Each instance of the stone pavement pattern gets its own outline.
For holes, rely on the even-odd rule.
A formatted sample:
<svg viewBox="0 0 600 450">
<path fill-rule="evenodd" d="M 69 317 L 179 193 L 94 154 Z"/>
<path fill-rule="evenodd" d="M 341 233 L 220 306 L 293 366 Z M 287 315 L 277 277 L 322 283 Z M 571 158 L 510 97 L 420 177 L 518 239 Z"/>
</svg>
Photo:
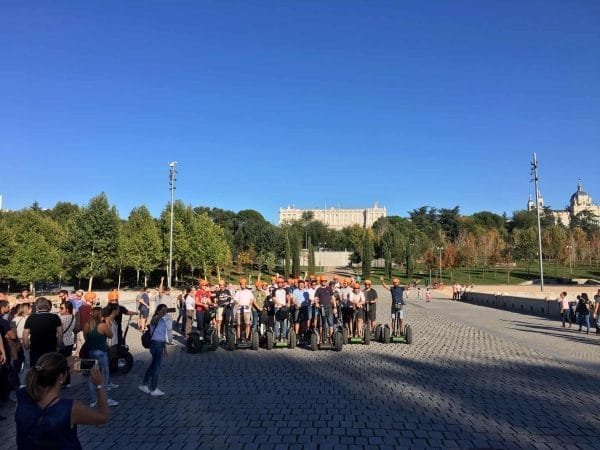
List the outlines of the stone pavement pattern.
<svg viewBox="0 0 600 450">
<path fill-rule="evenodd" d="M 600 383 L 599 366 L 585 367 L 569 363 L 568 358 L 544 353 L 531 340 L 532 333 L 515 330 L 508 336 L 494 330 L 494 316 L 503 311 L 466 304 L 457 305 L 445 300 L 436 300 L 428 304 L 412 301 L 408 309 L 415 336 L 414 344 L 379 344 L 346 346 L 340 354 L 329 351 L 313 352 L 303 349 L 217 351 L 188 356 L 180 347 L 172 347 L 158 384 L 168 395 L 155 399 L 137 390 L 150 355 L 139 346 L 139 333 L 132 329 L 130 342 L 137 362 L 129 375 L 113 379 L 122 386 L 111 394 L 122 404 L 114 408 L 111 423 L 100 427 L 80 427 L 79 435 L 84 448 L 320 448 L 350 449 L 369 448 L 598 448 L 600 436 Z M 575 347 L 599 349 L 597 336 L 589 336 L 586 342 L 572 342 Z M 384 300 L 378 309 L 378 318 L 384 319 L 389 313 L 389 297 L 381 291 Z M 88 399 L 84 385 L 68 390 L 64 395 Z M 11 448 L 15 434 L 12 422 L 3 422 L 9 426 L 5 442 Z M 527 323 L 537 318 L 514 314 L 515 319 Z M 0 414 L 13 413 L 4 407 Z"/>
</svg>

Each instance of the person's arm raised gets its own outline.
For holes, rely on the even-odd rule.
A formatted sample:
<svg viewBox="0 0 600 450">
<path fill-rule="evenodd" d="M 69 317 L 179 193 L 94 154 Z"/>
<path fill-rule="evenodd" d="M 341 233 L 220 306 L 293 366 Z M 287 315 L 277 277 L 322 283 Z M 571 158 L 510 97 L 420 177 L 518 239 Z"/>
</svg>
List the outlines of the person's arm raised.
<svg viewBox="0 0 600 450">
<path fill-rule="evenodd" d="M 98 366 L 94 366 L 90 372 L 90 380 L 97 388 L 98 399 L 96 408 L 91 408 L 76 399 L 73 403 L 71 415 L 71 427 L 78 424 L 87 425 L 98 425 L 106 423 L 110 417 L 110 410 L 107 401 L 107 395 L 103 386 L 103 376 L 101 371 Z"/>
</svg>

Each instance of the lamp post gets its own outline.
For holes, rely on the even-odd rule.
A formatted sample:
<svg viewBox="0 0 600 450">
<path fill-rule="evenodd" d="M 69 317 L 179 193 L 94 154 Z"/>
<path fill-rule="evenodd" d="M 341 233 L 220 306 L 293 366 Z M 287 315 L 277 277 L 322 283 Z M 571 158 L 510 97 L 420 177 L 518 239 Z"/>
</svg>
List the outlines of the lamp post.
<svg viewBox="0 0 600 450">
<path fill-rule="evenodd" d="M 537 216 L 538 236 L 539 257 L 540 275 L 540 286 L 542 293 L 544 289 L 543 257 L 542 250 L 541 227 L 540 214 L 539 189 L 538 184 L 539 180 L 538 175 L 538 163 L 536 153 L 533 153 L 531 164 L 531 174 L 535 185 L 536 199 L 536 210 Z"/>
<path fill-rule="evenodd" d="M 442 283 L 442 253 L 443 247 L 441 246 L 437 246 L 436 249 L 439 253 L 439 282 Z"/>
<path fill-rule="evenodd" d="M 170 223 L 169 258 L 167 284 L 170 290 L 172 283 L 172 274 L 173 266 L 172 262 L 173 258 L 173 237 L 174 215 L 174 197 L 175 183 L 176 179 L 175 176 L 177 172 L 176 167 L 177 161 L 169 162 L 169 181 L 171 197 L 170 208 Z"/>
</svg>

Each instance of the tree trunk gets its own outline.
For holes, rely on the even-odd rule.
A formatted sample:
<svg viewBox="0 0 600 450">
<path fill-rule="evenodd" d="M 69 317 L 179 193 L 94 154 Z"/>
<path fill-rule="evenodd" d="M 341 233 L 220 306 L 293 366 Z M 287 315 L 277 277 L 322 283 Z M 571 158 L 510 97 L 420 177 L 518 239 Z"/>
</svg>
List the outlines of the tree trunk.
<svg viewBox="0 0 600 450">
<path fill-rule="evenodd" d="M 140 270 L 138 269 L 136 269 L 136 286 L 139 286 L 140 274 Z"/>
<path fill-rule="evenodd" d="M 120 288 L 122 275 L 122 270 L 123 269 L 119 268 L 118 281 L 117 289 L 119 292 Z"/>
<path fill-rule="evenodd" d="M 147 287 L 148 285 L 148 276 L 144 271 L 144 287 Z"/>
<path fill-rule="evenodd" d="M 29 291 L 34 294 L 35 297 L 35 292 L 34 283 L 32 280 L 29 284 Z"/>
<path fill-rule="evenodd" d="M 88 288 L 88 292 L 91 292 L 92 290 L 93 281 L 94 277 L 92 274 L 89 279 Z"/>
<path fill-rule="evenodd" d="M 218 281 L 221 281 L 221 269 L 219 265 L 217 265 L 216 268 L 217 273 Z"/>
</svg>

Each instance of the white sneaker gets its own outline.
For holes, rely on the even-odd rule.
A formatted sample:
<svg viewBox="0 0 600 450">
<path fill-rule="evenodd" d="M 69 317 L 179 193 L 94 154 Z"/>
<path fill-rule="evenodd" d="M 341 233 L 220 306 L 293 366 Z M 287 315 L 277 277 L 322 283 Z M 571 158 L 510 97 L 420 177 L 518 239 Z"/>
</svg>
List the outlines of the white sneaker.
<svg viewBox="0 0 600 450">
<path fill-rule="evenodd" d="M 150 395 L 155 396 L 162 396 L 166 394 L 157 388 L 151 392 L 150 391 Z"/>
<path fill-rule="evenodd" d="M 145 393 L 151 393 L 150 389 L 145 385 L 139 385 L 138 388 L 141 391 Z"/>
<path fill-rule="evenodd" d="M 107 401 L 109 407 L 115 406 L 119 405 L 119 402 L 109 398 Z"/>
<path fill-rule="evenodd" d="M 97 406 L 97 402 L 92 402 L 94 403 L 90 403 L 89 405 L 91 408 L 95 408 Z"/>
</svg>

